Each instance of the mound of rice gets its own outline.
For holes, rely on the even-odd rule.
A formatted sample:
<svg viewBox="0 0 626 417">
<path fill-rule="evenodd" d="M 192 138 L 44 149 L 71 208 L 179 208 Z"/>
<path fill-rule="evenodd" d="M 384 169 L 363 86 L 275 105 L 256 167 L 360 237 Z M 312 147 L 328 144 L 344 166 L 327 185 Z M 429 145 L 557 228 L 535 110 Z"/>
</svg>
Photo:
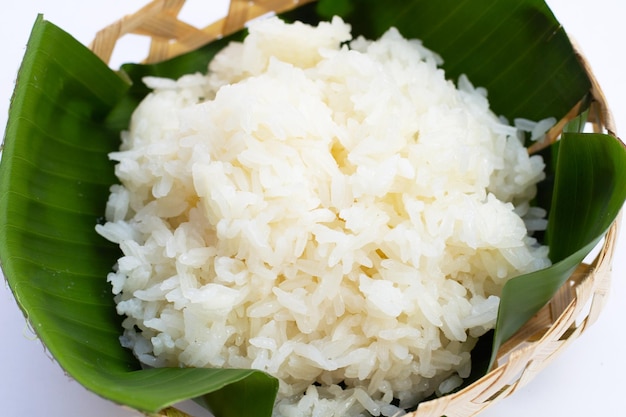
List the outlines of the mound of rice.
<svg viewBox="0 0 626 417">
<path fill-rule="evenodd" d="M 123 255 L 109 276 L 119 313 L 125 316 L 122 342 L 147 366 L 254 368 L 268 372 L 281 381 L 274 415 L 395 415 L 430 394 L 453 391 L 470 372 L 470 352 L 477 338 L 494 326 L 502 285 L 512 277 L 548 266 L 547 248 L 538 245 L 528 232 L 545 228 L 545 212 L 529 205 L 544 174 L 542 158 L 526 154 L 519 132 L 491 112 L 485 92 L 461 76 L 457 88 L 438 67 L 441 59 L 416 40 L 406 40 L 393 27 L 378 40 L 352 39 L 349 26 L 338 18 L 315 27 L 269 18 L 252 23 L 246 42 L 229 44 L 211 63 L 208 75 L 192 74 L 176 80 L 149 78 L 144 81 L 155 90 L 138 106 L 119 152 L 111 153 L 121 185 L 113 185 L 106 211 L 106 224 L 97 226 L 98 233 L 121 246 Z"/>
</svg>

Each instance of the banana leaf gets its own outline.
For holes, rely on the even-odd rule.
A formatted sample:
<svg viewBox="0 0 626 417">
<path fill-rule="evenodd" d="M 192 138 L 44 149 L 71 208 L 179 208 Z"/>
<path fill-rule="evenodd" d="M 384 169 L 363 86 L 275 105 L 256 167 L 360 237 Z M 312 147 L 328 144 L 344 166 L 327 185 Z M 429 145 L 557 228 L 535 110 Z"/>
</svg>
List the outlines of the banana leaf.
<svg viewBox="0 0 626 417">
<path fill-rule="evenodd" d="M 110 400 L 146 412 L 155 412 L 185 399 L 196 398 L 219 416 L 270 416 L 278 381 L 261 372 L 250 370 L 185 369 L 178 368 L 142 369 L 132 354 L 118 343 L 121 327 L 106 276 L 119 256 L 118 248 L 97 236 L 93 227 L 102 219 L 109 186 L 117 181 L 107 154 L 118 148 L 120 131 L 126 128 L 132 110 L 148 91 L 140 79 L 148 74 L 175 78 L 189 72 L 204 71 L 211 59 L 228 41 L 246 36 L 244 31 L 167 62 L 154 65 L 127 64 L 114 72 L 68 34 L 40 16 L 36 20 L 20 70 L 11 106 L 0 167 L 0 262 L 15 298 L 36 333 L 63 369 L 86 388 Z M 285 18 L 315 22 L 335 14 L 342 15 L 358 33 L 374 39 L 390 26 L 396 26 L 405 36 L 421 38 L 426 46 L 443 55 L 445 72 L 453 79 L 463 72 L 476 84 L 487 88 L 494 111 L 509 118 L 522 117 L 538 120 L 550 116 L 560 118 L 588 95 L 590 81 L 577 60 L 566 35 L 543 1 L 534 0 L 346 1 L 321 1 L 286 14 Z M 599 134 L 567 133 L 553 150 L 554 158 L 548 158 L 550 210 L 549 227 L 545 242 L 549 244 L 554 267 L 511 280 L 504 289 L 496 331 L 475 355 L 474 379 L 485 373 L 496 348 L 547 301 L 610 226 L 626 198 L 626 149 L 615 137 Z"/>
</svg>

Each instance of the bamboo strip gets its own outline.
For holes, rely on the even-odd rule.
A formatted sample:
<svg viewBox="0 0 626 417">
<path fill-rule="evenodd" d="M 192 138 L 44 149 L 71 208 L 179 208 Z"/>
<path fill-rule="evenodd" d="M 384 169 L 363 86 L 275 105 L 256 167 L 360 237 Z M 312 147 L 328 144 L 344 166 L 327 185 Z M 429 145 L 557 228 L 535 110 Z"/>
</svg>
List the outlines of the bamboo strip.
<svg viewBox="0 0 626 417">
<path fill-rule="evenodd" d="M 599 253 L 591 265 L 582 264 L 551 301 L 508 341 L 502 347 L 498 353 L 498 366 L 473 384 L 456 393 L 423 403 L 408 417 L 470 417 L 478 414 L 490 405 L 507 397 L 529 382 L 595 321 L 604 306 L 610 285 L 611 263 L 621 220 L 621 216 L 609 229 Z M 270 12 L 281 13 L 315 0 L 231 0 L 227 16 L 205 27 L 197 28 L 180 20 L 178 15 L 186 0 L 153 0 L 134 14 L 126 16 L 98 32 L 90 47 L 104 62 L 109 62 L 116 44 L 124 35 L 132 33 L 149 37 L 151 41 L 150 51 L 143 62 L 158 62 L 195 49 L 213 40 L 230 34 L 240 29 L 250 20 Z M 604 95 L 588 63 L 577 48 L 578 56 L 592 83 L 590 94 L 593 101 L 589 119 L 595 131 L 604 132 L 615 135 L 616 129 Z M 557 140 L 565 124 L 578 115 L 583 103 L 577 105 L 549 131 L 545 142 L 528 150 L 535 152 Z M 162 411 L 158 416 L 187 416 L 178 410 L 170 408 Z"/>
</svg>

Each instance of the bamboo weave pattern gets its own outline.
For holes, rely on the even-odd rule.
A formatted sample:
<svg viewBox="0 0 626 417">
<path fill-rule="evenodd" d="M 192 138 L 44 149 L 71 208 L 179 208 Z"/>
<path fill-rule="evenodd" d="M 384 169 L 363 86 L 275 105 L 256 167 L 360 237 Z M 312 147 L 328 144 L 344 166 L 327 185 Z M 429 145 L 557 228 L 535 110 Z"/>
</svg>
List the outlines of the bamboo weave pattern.
<svg viewBox="0 0 626 417">
<path fill-rule="evenodd" d="M 591 264 L 582 264 L 547 305 L 508 341 L 499 351 L 497 366 L 482 378 L 462 391 L 431 401 L 420 404 L 417 411 L 410 413 L 407 417 L 473 417 L 494 403 L 510 395 L 528 383 L 562 351 L 596 321 L 604 306 L 610 286 L 611 265 L 620 223 L 621 215 L 609 229 L 599 253 Z M 150 49 L 144 63 L 158 62 L 195 49 L 215 39 L 232 33 L 243 27 L 247 21 L 270 12 L 284 12 L 315 0 L 231 0 L 227 16 L 205 27 L 197 28 L 179 19 L 178 15 L 186 0 L 154 0 L 133 14 L 125 17 L 98 32 L 91 46 L 92 51 L 104 61 L 109 62 L 117 41 L 126 34 L 144 35 L 151 39 Z M 615 134 L 614 122 L 600 88 L 584 58 L 579 56 L 592 81 L 591 95 L 594 99 L 590 113 L 590 120 L 595 131 Z M 548 133 L 548 143 L 557 139 L 563 126 L 571 119 L 579 115 L 577 106 Z M 171 408 L 161 412 L 160 416 L 186 416 L 179 411 Z M 538 150 L 531 147 L 530 152 Z"/>
</svg>

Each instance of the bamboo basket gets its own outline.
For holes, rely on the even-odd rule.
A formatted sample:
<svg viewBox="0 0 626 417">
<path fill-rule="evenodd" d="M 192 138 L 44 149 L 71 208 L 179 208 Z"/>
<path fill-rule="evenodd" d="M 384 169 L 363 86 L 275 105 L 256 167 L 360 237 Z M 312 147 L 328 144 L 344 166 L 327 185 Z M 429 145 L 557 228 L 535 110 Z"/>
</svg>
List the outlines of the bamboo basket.
<svg viewBox="0 0 626 417">
<path fill-rule="evenodd" d="M 507 397 L 527 384 L 590 326 L 595 322 L 604 307 L 610 287 L 611 268 L 621 217 L 619 215 L 606 234 L 597 254 L 590 263 L 582 263 L 546 306 L 542 309 L 499 349 L 496 364 L 488 374 L 461 391 L 433 400 L 421 403 L 416 411 L 406 415 L 410 417 L 466 417 L 475 416 L 494 403 Z M 98 32 L 89 48 L 105 62 L 109 64 L 116 44 L 126 33 L 150 37 L 150 47 L 144 63 L 159 62 L 196 49 L 207 43 L 240 30 L 250 20 L 271 12 L 282 13 L 315 0 L 230 0 L 227 16 L 207 26 L 198 28 L 179 19 L 178 15 L 186 0 L 153 0 L 134 14 L 126 16 Z M 582 54 L 578 53 L 578 57 L 592 82 L 591 92 L 592 100 L 589 122 L 595 132 L 604 132 L 616 136 L 615 125 L 604 96 L 590 68 Z M 542 146 L 547 146 L 557 139 L 566 123 L 578 115 L 581 102 L 547 133 L 547 139 Z M 188 416 L 179 410 L 170 407 L 151 417 L 175 416 Z M 529 152 L 536 152 L 540 147 L 530 147 Z"/>
</svg>

